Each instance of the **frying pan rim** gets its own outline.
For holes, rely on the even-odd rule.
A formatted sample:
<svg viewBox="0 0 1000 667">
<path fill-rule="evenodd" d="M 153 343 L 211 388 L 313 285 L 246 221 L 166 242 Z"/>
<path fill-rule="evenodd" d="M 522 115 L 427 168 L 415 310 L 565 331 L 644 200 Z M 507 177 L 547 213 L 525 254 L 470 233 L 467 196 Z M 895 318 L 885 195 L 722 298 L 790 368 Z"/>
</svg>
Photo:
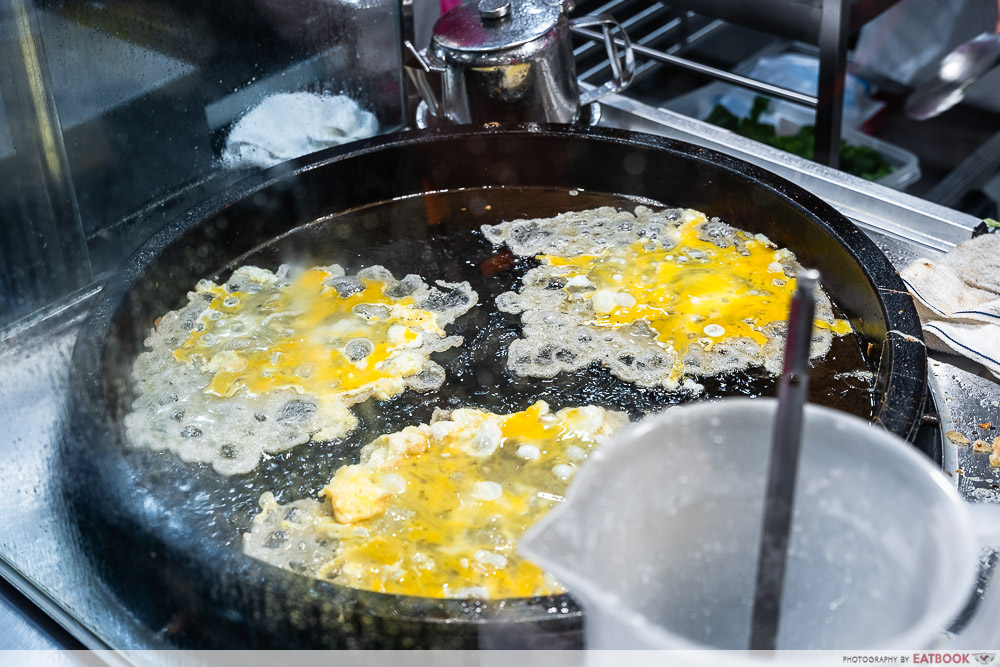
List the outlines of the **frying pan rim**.
<svg viewBox="0 0 1000 667">
<path fill-rule="evenodd" d="M 131 289 L 147 263 L 143 257 L 152 251 L 154 258 L 204 221 L 251 195 L 286 180 L 333 163 L 380 151 L 448 140 L 464 140 L 475 136 L 506 135 L 513 137 L 579 137 L 590 141 L 639 146 L 707 163 L 780 199 L 824 229 L 861 269 L 870 287 L 879 294 L 881 314 L 886 324 L 886 351 L 908 357 L 910 364 L 891 363 L 885 391 L 873 421 L 907 440 L 912 440 L 919 425 L 927 392 L 927 360 L 921 325 L 914 306 L 908 296 L 896 310 L 886 307 L 885 298 L 908 294 L 904 283 L 883 252 L 855 224 L 829 204 L 804 188 L 763 168 L 734 156 L 686 142 L 641 132 L 591 126 L 542 125 L 532 123 L 491 127 L 463 125 L 402 131 L 361 140 L 294 159 L 240 180 L 184 212 L 151 237 L 130 256 L 121 269 L 121 294 L 110 293 L 119 301 Z M 913 407 L 908 414 L 897 413 L 900 405 Z M 101 291 L 100 304 L 107 306 L 105 291 Z"/>
<path fill-rule="evenodd" d="M 482 128 L 473 125 L 396 132 L 321 151 L 245 177 L 184 212 L 144 242 L 107 282 L 80 331 L 72 356 L 71 384 L 82 390 L 68 392 L 78 398 L 73 414 L 89 416 L 93 422 L 110 409 L 100 381 L 106 337 L 127 295 L 134 289 L 145 269 L 173 244 L 182 243 L 185 235 L 200 224 L 255 193 L 331 163 L 386 150 L 493 135 L 532 138 L 540 137 L 575 138 L 662 151 L 706 163 L 777 197 L 819 225 L 859 264 L 872 290 L 880 295 L 879 303 L 888 332 L 901 334 L 894 344 L 909 344 L 923 352 L 923 339 L 914 307 L 892 312 L 881 297 L 888 293 L 905 293 L 905 286 L 882 252 L 858 227 L 826 202 L 800 186 L 745 160 L 685 142 L 643 133 L 608 128 L 529 124 Z M 357 590 L 322 581 L 347 599 L 377 610 L 387 600 L 412 599 L 415 603 L 430 600 L 450 618 L 396 616 L 401 620 L 444 623 L 487 623 L 512 600 L 531 606 L 541 601 L 568 602 L 573 609 L 557 618 L 575 617 L 581 613 L 568 595 L 481 601 L 482 613 L 471 617 L 462 610 L 463 601 L 416 597 Z M 907 433 L 896 432 L 909 440 L 918 423 L 926 388 L 926 355 L 916 354 L 916 367 L 899 368 L 899 364 L 891 364 L 887 387 L 901 391 L 912 408 Z M 267 564 L 254 562 L 252 566 L 302 579 L 307 579 Z M 881 421 L 882 411 L 893 408 L 884 402 L 874 420 Z M 533 618 L 510 618 L 506 622 L 529 621 Z M 892 347 L 888 333 L 885 346 Z"/>
</svg>

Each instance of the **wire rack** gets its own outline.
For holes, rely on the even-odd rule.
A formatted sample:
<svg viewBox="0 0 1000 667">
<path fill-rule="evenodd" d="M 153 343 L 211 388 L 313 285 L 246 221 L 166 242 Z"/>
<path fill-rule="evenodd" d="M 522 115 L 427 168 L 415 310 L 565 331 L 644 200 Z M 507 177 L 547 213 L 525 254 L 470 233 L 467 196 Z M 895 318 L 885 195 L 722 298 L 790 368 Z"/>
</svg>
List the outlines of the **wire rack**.
<svg viewBox="0 0 1000 667">
<path fill-rule="evenodd" d="M 637 59 L 637 80 L 665 65 L 737 85 L 768 96 L 801 104 L 816 110 L 816 141 L 814 152 L 816 161 L 838 167 L 841 133 L 841 121 L 848 36 L 898 0 L 754 0 L 754 14 L 748 13 L 746 3 L 717 0 L 696 3 L 699 13 L 681 6 L 692 4 L 690 0 L 676 0 L 669 4 L 644 0 L 581 0 L 574 11 L 579 15 L 607 13 L 615 17 L 630 36 Z M 814 96 L 757 81 L 683 57 L 686 52 L 706 38 L 730 25 L 728 18 L 749 27 L 781 37 L 811 41 L 819 46 L 818 95 Z M 578 71 L 583 79 L 591 83 L 607 77 L 608 62 L 598 40 L 601 36 L 591 30 L 578 28 L 574 30 L 580 40 L 575 50 Z M 767 17 L 781 16 L 787 14 L 785 23 L 769 22 Z"/>
</svg>

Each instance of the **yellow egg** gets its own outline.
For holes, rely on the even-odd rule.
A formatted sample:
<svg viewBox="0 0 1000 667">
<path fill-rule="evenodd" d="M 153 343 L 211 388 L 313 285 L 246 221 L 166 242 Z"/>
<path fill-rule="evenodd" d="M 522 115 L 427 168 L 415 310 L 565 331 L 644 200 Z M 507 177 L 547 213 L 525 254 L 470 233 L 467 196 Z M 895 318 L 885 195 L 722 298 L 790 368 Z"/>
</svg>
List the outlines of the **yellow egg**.
<svg viewBox="0 0 1000 667">
<path fill-rule="evenodd" d="M 386 399 L 410 388 L 423 392 L 441 386 L 445 371 L 430 358 L 432 354 L 461 344 L 462 338 L 445 334 L 445 327 L 476 304 L 478 297 L 468 283 L 444 283 L 431 287 L 415 274 L 397 280 L 388 270 L 374 265 L 349 276 L 339 265 L 301 269 L 282 267 L 275 273 L 256 267 L 240 267 L 224 286 L 201 280 L 184 308 L 163 315 L 145 343 L 149 349 L 138 357 L 133 373 L 140 394 L 126 420 L 126 431 L 133 445 L 170 450 L 184 460 L 209 463 L 218 471 L 227 474 L 248 472 L 265 456 L 310 440 L 321 441 L 343 437 L 357 425 L 349 406 L 371 398 Z"/>
<path fill-rule="evenodd" d="M 270 563 L 356 588 L 414 596 L 500 598 L 551 594 L 563 591 L 557 582 L 515 552 L 519 536 L 562 498 L 575 471 L 593 447 L 628 422 L 625 414 L 593 406 L 564 409 L 554 413 L 541 401 L 523 411 L 504 416 L 471 408 L 437 412 L 431 422 L 379 437 L 364 447 L 359 464 L 340 468 L 320 494 L 325 502 L 307 500 L 281 506 L 268 493 L 261 497 L 261 512 L 244 538 L 245 553 Z"/>
<path fill-rule="evenodd" d="M 780 369 L 785 322 L 796 283 L 797 261 L 789 250 L 777 248 L 768 238 L 738 230 L 696 211 L 675 209 L 657 212 L 640 205 L 633 214 L 608 208 L 564 214 L 551 219 L 514 221 L 482 229 L 490 241 L 507 244 L 515 254 L 536 257 L 540 265 L 526 274 L 521 291 L 502 294 L 497 303 L 502 311 L 521 314 L 524 336 L 509 347 L 508 366 L 518 374 L 547 377 L 598 362 L 622 379 L 645 386 L 694 387 L 691 378 L 762 365 L 773 373 Z M 834 319 L 828 298 L 819 290 L 817 295 L 819 306 L 813 356 L 825 355 L 833 334 L 843 335 L 851 330 L 847 321 Z"/>
<path fill-rule="evenodd" d="M 420 346 L 422 335 L 444 336 L 436 313 L 416 307 L 413 295 L 396 298 L 386 295 L 386 281 L 362 277 L 341 292 L 334 286 L 343 273 L 330 267 L 305 270 L 285 286 L 275 286 L 252 293 L 228 290 L 226 286 L 200 286 L 199 293 L 213 297 L 199 321 L 204 327 L 191 332 L 186 341 L 174 351 L 174 357 L 183 363 L 198 358 L 207 359 L 202 368 L 214 372 L 206 392 L 225 398 L 239 391 L 251 396 L 283 389 L 320 396 L 329 401 L 371 388 L 386 377 L 404 377 L 419 372 L 423 360 L 410 358 L 404 351 Z M 240 360 L 229 365 L 216 363 L 219 355 Z M 239 341 L 237 352 L 226 348 Z"/>
</svg>

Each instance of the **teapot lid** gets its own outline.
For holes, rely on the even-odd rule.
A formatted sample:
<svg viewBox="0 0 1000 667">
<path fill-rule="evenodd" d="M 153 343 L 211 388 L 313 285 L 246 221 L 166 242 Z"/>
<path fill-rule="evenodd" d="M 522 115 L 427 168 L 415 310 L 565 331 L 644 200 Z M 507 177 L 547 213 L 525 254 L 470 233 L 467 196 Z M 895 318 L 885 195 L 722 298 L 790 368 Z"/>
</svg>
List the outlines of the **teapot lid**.
<svg viewBox="0 0 1000 667">
<path fill-rule="evenodd" d="M 563 0 L 478 0 L 455 8 L 440 17 L 434 26 L 433 41 L 437 46 L 446 50 L 469 52 L 486 52 L 502 50 L 529 42 L 547 33 L 556 26 L 563 11 Z"/>
</svg>

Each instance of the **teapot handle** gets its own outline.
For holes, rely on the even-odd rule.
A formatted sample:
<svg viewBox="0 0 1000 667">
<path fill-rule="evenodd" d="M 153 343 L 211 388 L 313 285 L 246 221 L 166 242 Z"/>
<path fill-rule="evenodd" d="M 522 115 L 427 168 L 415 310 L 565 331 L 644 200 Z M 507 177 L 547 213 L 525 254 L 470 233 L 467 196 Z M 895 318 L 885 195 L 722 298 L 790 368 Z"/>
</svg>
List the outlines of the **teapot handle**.
<svg viewBox="0 0 1000 667">
<path fill-rule="evenodd" d="M 604 96 L 621 92 L 630 84 L 635 74 L 635 60 L 631 42 L 626 32 L 614 18 L 607 14 L 575 18 L 570 20 L 570 27 L 589 28 L 600 28 L 603 34 L 605 48 L 608 55 L 612 71 L 612 78 L 602 85 L 583 93 L 580 98 L 580 106 L 586 106 Z M 619 47 L 614 38 L 614 31 L 619 34 L 624 47 L 620 54 Z"/>
</svg>

